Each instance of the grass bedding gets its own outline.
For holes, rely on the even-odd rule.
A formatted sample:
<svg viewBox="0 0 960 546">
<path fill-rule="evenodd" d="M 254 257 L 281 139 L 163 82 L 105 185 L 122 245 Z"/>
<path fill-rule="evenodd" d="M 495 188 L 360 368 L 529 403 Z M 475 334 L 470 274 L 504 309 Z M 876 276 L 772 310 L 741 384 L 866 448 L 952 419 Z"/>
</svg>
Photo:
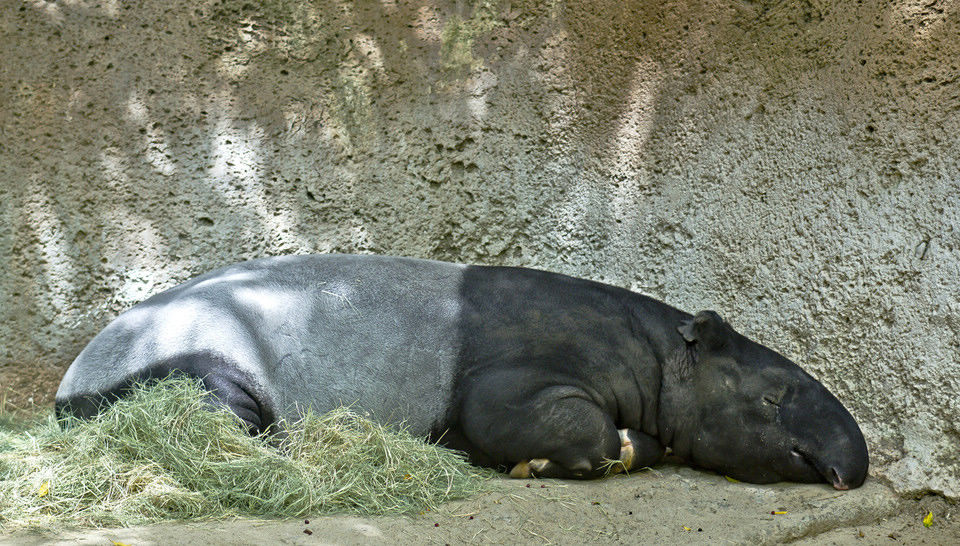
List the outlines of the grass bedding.
<svg viewBox="0 0 960 546">
<path fill-rule="evenodd" d="M 467 464 L 462 454 L 426 443 L 404 431 L 378 425 L 343 408 L 321 415 L 309 413 L 297 423 L 287 424 L 285 437 L 252 437 L 243 432 L 236 417 L 225 408 L 212 409 L 198 380 L 170 377 L 149 387 L 142 386 L 111 406 L 93 421 L 70 419 L 63 428 L 52 416 L 27 430 L 0 429 L 0 529 L 47 528 L 65 526 L 124 526 L 175 519 L 210 519 L 240 516 L 289 517 L 349 512 L 371 515 L 407 513 L 431 508 L 447 500 L 468 496 L 480 490 L 490 473 Z"/>
</svg>

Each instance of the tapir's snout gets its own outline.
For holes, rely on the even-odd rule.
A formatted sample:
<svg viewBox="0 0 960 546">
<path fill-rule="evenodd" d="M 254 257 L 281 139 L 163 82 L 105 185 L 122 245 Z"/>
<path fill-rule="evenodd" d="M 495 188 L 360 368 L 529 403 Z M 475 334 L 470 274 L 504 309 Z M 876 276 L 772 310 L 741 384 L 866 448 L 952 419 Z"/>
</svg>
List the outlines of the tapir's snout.
<svg viewBox="0 0 960 546">
<path fill-rule="evenodd" d="M 832 484 L 835 489 L 845 490 L 861 486 L 864 482 L 868 472 L 869 458 L 865 441 L 861 431 L 851 417 L 845 440 L 837 442 L 836 446 L 829 450 L 821 465 L 816 465 L 817 469 L 828 483 Z"/>
<path fill-rule="evenodd" d="M 852 450 L 838 457 L 828 457 L 824 458 L 806 454 L 800 450 L 794 450 L 793 453 L 796 457 L 801 458 L 808 464 L 813 467 L 824 480 L 838 490 L 846 490 L 858 487 L 864 483 L 867 474 L 868 460 L 865 448 L 863 453 L 857 453 Z"/>
<path fill-rule="evenodd" d="M 861 486 L 865 480 L 868 472 L 869 458 L 866 443 L 862 432 L 853 417 L 839 401 L 818 383 L 813 404 L 810 400 L 784 415 L 785 425 L 797 435 L 798 441 L 791 454 L 797 460 L 801 459 L 808 465 L 813 467 L 821 478 L 838 490 L 847 490 Z M 794 413 L 793 419 L 787 416 Z"/>
<path fill-rule="evenodd" d="M 830 478 L 832 482 L 833 487 L 838 490 L 846 490 L 850 489 L 849 482 L 844 480 L 840 474 L 835 468 L 830 468 Z M 852 487 L 857 487 L 863 482 L 865 478 L 865 473 L 864 477 L 860 478 L 860 483 Z"/>
</svg>

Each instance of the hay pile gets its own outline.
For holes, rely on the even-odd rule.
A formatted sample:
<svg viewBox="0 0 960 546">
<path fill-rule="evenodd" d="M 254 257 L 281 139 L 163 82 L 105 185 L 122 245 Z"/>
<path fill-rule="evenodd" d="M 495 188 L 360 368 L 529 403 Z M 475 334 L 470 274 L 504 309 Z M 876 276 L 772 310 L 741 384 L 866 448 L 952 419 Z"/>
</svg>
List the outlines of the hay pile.
<svg viewBox="0 0 960 546">
<path fill-rule="evenodd" d="M 211 410 L 197 380 L 167 379 L 151 387 L 141 387 L 91 421 L 71 420 L 63 430 L 52 417 L 27 431 L 0 431 L 0 529 L 75 526 L 124 526 L 171 519 L 207 519 L 237 516 L 292 517 L 329 513 L 394 514 L 420 510 L 479 491 L 488 473 L 469 465 L 460 454 L 423 442 L 404 432 L 381 426 L 343 409 L 319 416 L 311 414 L 287 427 L 288 435 L 282 439 L 247 436 L 227 409 Z"/>
</svg>

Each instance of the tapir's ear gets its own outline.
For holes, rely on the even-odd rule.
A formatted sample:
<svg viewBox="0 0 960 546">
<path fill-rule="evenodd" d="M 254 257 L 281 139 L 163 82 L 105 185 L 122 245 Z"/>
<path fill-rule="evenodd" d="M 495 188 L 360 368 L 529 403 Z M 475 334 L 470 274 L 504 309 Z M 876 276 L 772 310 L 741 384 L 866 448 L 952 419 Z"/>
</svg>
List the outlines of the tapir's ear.
<svg viewBox="0 0 960 546">
<path fill-rule="evenodd" d="M 698 313 L 691 319 L 682 322 L 678 330 L 687 342 L 696 342 L 705 348 L 714 349 L 722 347 L 726 343 L 728 336 L 727 329 L 723 320 L 715 311 L 706 310 Z"/>
</svg>

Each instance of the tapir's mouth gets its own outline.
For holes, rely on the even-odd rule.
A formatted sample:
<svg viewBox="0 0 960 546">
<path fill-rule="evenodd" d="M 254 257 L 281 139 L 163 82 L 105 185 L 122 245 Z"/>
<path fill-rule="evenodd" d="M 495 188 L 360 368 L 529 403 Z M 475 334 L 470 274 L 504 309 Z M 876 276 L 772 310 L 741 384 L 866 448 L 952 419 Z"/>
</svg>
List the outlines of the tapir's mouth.
<svg viewBox="0 0 960 546">
<path fill-rule="evenodd" d="M 823 463 L 821 460 L 811 455 L 800 448 L 795 446 L 791 451 L 791 455 L 794 459 L 796 463 L 802 464 L 813 469 L 818 474 L 828 483 L 838 490 L 848 490 L 850 487 L 849 483 L 841 477 L 840 473 L 835 466 Z"/>
</svg>

